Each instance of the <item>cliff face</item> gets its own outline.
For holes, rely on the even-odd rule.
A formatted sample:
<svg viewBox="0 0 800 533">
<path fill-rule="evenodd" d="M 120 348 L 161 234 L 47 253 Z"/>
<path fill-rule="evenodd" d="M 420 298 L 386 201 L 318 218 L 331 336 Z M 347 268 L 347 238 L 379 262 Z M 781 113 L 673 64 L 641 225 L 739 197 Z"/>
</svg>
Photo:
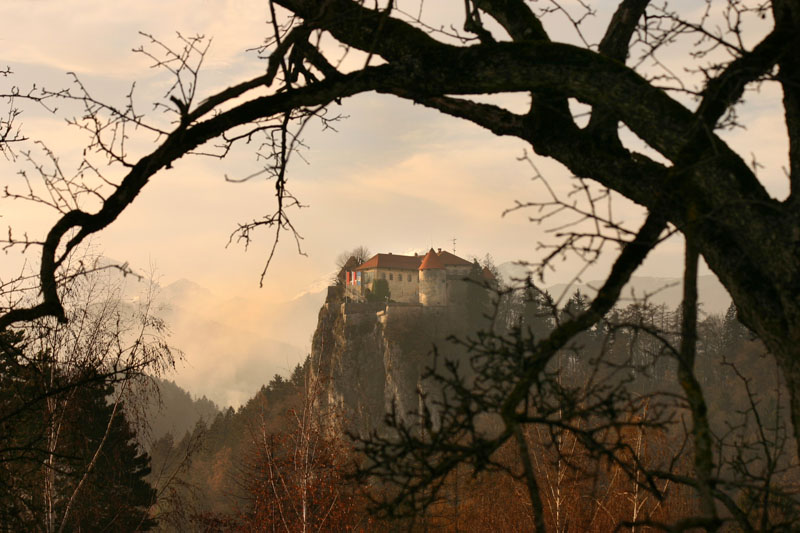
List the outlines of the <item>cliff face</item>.
<svg viewBox="0 0 800 533">
<path fill-rule="evenodd" d="M 451 359 L 465 356 L 454 344 L 446 340 L 449 335 L 464 336 L 478 327 L 476 308 L 484 302 L 469 306 L 453 306 L 437 308 L 426 308 L 411 305 L 345 302 L 339 291 L 332 287 L 320 312 L 317 327 L 313 337 L 311 358 L 313 376 L 321 381 L 323 403 L 339 409 L 343 415 L 345 427 L 362 435 L 381 427 L 385 414 L 394 404 L 398 413 L 408 420 L 409 413 L 419 412 L 422 398 L 435 399 L 439 393 L 436 384 L 422 376 L 434 361 L 433 348 L 435 344 L 440 357 Z"/>
</svg>

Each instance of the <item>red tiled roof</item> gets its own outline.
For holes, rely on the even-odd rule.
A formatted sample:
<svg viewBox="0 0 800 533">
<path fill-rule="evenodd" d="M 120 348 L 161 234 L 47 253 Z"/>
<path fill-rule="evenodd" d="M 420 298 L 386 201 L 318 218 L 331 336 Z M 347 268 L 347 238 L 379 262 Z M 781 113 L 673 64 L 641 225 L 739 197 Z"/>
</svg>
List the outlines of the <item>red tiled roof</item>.
<svg viewBox="0 0 800 533">
<path fill-rule="evenodd" d="M 432 247 L 422 260 L 422 262 L 419 267 L 419 270 L 434 269 L 444 269 L 445 267 L 443 263 Z"/>
<path fill-rule="evenodd" d="M 472 263 L 446 251 L 440 250 L 437 255 L 440 260 L 444 266 L 471 266 Z"/>
<path fill-rule="evenodd" d="M 356 268 L 357 272 L 379 268 L 407 270 L 413 270 L 422 269 L 423 257 L 418 255 L 412 256 L 379 253 L 374 256 Z M 470 266 L 473 264 L 447 251 L 440 250 L 438 253 L 431 248 L 426 256 L 431 254 L 436 260 L 436 266 L 426 268 L 443 268 L 449 266 Z"/>
<path fill-rule="evenodd" d="M 409 256 L 390 254 L 385 254 L 379 253 L 374 256 L 359 266 L 356 270 L 361 271 L 379 268 L 389 268 L 405 270 L 417 270 L 422 260 L 422 256 Z"/>
<path fill-rule="evenodd" d="M 483 279 L 484 279 L 488 281 L 494 281 L 497 279 L 494 275 L 487 267 L 483 267 L 482 274 Z"/>
</svg>

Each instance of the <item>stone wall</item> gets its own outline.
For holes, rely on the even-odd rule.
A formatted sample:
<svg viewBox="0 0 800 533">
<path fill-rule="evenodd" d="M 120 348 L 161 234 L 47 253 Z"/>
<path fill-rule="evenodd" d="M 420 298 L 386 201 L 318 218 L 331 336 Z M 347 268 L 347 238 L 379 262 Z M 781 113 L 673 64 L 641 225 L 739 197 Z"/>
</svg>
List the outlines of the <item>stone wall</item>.
<svg viewBox="0 0 800 533">
<path fill-rule="evenodd" d="M 419 285 L 419 302 L 424 306 L 438 306 L 447 305 L 447 285 L 446 272 L 442 269 L 428 269 L 419 271 L 420 278 Z"/>
<path fill-rule="evenodd" d="M 383 312 L 378 314 L 381 323 L 385 325 L 388 321 L 397 320 L 405 320 L 419 316 L 424 308 L 419 304 L 397 303 L 389 303 Z"/>
</svg>

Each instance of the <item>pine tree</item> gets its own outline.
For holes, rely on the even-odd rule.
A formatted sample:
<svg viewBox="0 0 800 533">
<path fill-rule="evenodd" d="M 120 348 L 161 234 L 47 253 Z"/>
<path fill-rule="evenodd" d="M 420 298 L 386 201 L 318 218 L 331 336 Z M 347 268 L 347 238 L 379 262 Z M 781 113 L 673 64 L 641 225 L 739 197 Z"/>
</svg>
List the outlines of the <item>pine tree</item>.
<svg viewBox="0 0 800 533">
<path fill-rule="evenodd" d="M 367 294 L 367 298 L 369 301 L 380 302 L 385 302 L 391 300 L 391 295 L 388 283 L 385 279 L 376 279 L 372 284 L 372 288 L 371 292 Z"/>
<path fill-rule="evenodd" d="M 726 353 L 729 354 L 735 352 L 742 342 L 748 339 L 747 330 L 738 319 L 738 312 L 734 303 L 732 302 L 726 312 L 723 324 L 723 345 Z"/>
<path fill-rule="evenodd" d="M 155 526 L 155 521 L 148 516 L 148 511 L 155 501 L 156 492 L 144 479 L 150 472 L 150 456 L 139 448 L 134 431 L 125 413 L 124 406 L 120 404 L 114 414 L 114 406 L 106 400 L 114 392 L 111 386 L 95 386 L 82 391 L 67 420 L 68 430 L 60 450 L 66 460 L 64 466 L 75 474 L 64 479 L 63 491 L 69 495 L 73 492 L 95 453 L 100 449 L 97 460 L 76 497 L 76 504 L 69 514 L 66 531 L 116 530 L 121 531 L 146 531 Z"/>
<path fill-rule="evenodd" d="M 586 297 L 578 288 L 570 298 L 564 307 L 562 311 L 560 319 L 563 321 L 576 317 L 586 309 L 589 305 L 588 299 Z"/>
<path fill-rule="evenodd" d="M 41 416 L 37 410 L 25 408 L 32 395 L 33 390 L 32 369 L 23 356 L 22 335 L 10 332 L 1 332 L 0 337 L 0 532 L 22 530 L 18 527 L 39 511 L 34 491 L 27 485 L 30 479 L 39 474 L 43 447 L 43 433 L 40 422 Z"/>
<path fill-rule="evenodd" d="M 533 334 L 535 339 L 541 339 L 546 337 L 553 328 L 553 309 L 554 304 L 552 298 L 548 292 L 539 289 L 532 284 L 524 290 L 523 303 L 523 314 L 524 326 L 529 329 Z"/>
<path fill-rule="evenodd" d="M 155 498 L 155 491 L 144 479 L 150 471 L 150 457 L 140 451 L 123 405 L 114 406 L 107 401 L 114 390 L 98 377 L 87 375 L 80 379 L 87 385 L 55 395 L 60 381 L 72 383 L 71 378 L 55 373 L 55 383 L 49 394 L 44 394 L 39 366 L 33 365 L 23 353 L 20 337 L 5 335 L 0 344 L 0 531 L 45 531 L 56 529 L 64 522 L 64 531 L 112 530 L 117 531 L 149 530 L 156 524 L 147 514 Z"/>
</svg>

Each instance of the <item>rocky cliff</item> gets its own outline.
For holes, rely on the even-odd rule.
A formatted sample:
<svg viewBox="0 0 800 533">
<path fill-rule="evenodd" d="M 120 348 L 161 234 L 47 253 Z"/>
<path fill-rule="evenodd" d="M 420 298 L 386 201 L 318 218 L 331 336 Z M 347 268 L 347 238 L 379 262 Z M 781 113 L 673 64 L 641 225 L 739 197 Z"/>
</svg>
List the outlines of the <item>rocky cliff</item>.
<svg viewBox="0 0 800 533">
<path fill-rule="evenodd" d="M 434 360 L 434 346 L 441 359 L 464 358 L 463 350 L 447 339 L 453 335 L 464 337 L 480 327 L 487 299 L 486 294 L 482 289 L 483 297 L 471 299 L 470 304 L 431 308 L 415 305 L 345 302 L 342 293 L 332 286 L 319 313 L 318 324 L 313 337 L 311 358 L 313 374 L 322 386 L 322 402 L 339 409 L 349 430 L 363 435 L 381 427 L 385 414 L 393 402 L 398 413 L 406 419 L 410 413 L 418 412 L 424 397 L 431 401 L 438 397 L 439 392 L 435 383 L 423 376 Z"/>
</svg>

